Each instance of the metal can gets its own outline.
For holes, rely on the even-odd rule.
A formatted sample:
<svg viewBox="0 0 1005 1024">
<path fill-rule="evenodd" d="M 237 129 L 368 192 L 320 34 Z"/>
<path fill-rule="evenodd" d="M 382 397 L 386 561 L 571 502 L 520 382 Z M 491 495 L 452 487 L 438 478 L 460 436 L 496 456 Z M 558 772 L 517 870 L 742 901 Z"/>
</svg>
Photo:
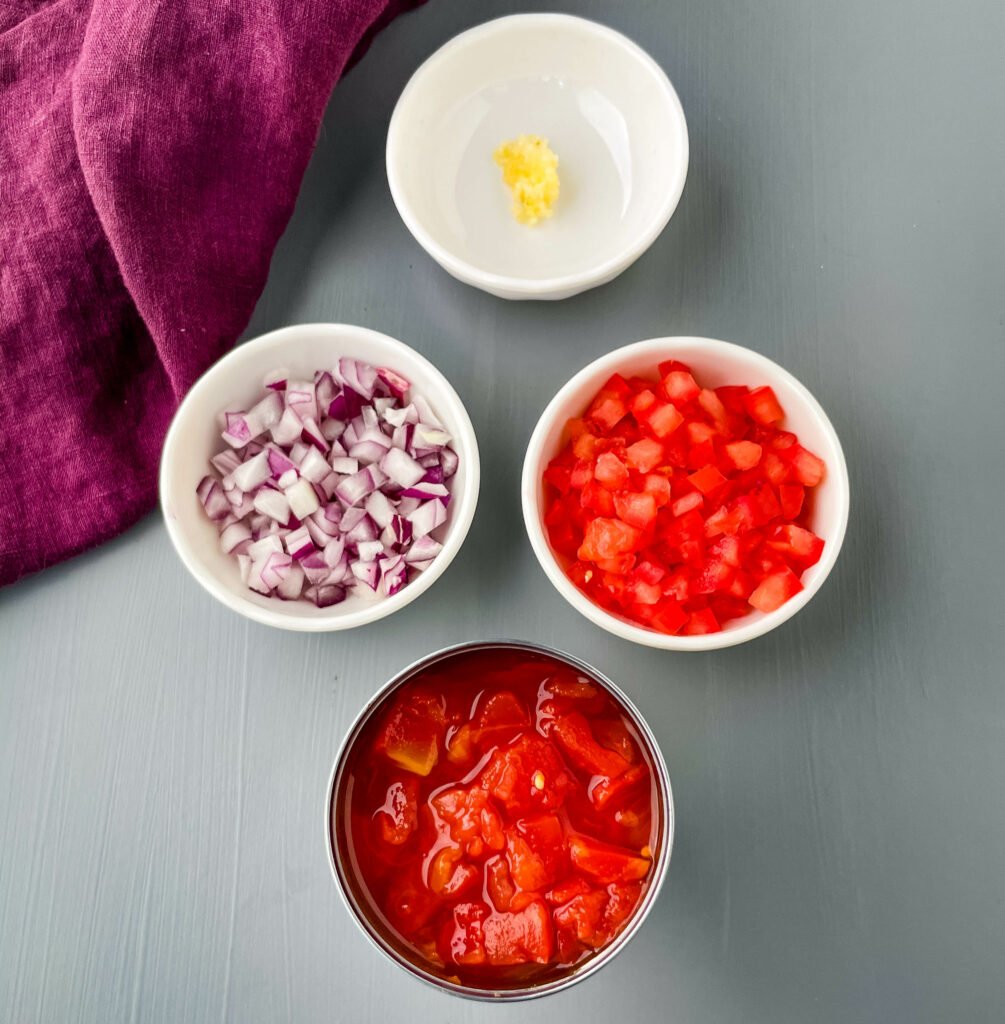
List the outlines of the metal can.
<svg viewBox="0 0 1005 1024">
<path fill-rule="evenodd" d="M 544 646 L 513 640 L 467 642 L 434 652 L 403 669 L 375 693 L 353 722 L 337 754 L 330 779 L 325 814 L 326 843 L 332 875 L 349 912 L 366 937 L 384 955 L 412 975 L 442 990 L 472 999 L 497 1002 L 530 999 L 561 991 L 589 976 L 611 961 L 638 931 L 656 901 L 668 869 L 674 834 L 674 814 L 671 785 L 666 763 L 648 724 L 628 697 L 607 677 L 577 657 Z M 641 901 L 622 931 L 607 945 L 588 958 L 552 976 L 520 986 L 491 989 L 466 984 L 429 971 L 390 926 L 379 927 L 361 894 L 362 883 L 353 875 L 349 838 L 339 827 L 339 809 L 345 805 L 345 771 L 353 745 L 365 727 L 398 688 L 434 666 L 468 652 L 495 650 L 522 651 L 561 662 L 589 677 L 614 699 L 631 721 L 647 748 L 645 752 L 652 767 L 658 823 L 652 873 Z"/>
</svg>

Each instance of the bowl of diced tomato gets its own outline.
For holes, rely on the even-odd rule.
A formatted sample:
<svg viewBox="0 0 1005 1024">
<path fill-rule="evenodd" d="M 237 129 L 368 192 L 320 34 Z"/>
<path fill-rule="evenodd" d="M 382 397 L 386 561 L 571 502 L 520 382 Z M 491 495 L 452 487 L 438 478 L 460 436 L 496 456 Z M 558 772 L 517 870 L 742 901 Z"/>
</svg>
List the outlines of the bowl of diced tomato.
<svg viewBox="0 0 1005 1024">
<path fill-rule="evenodd" d="M 803 384 L 771 359 L 734 344 L 705 338 L 671 337 L 634 343 L 605 355 L 576 374 L 547 405 L 528 444 L 522 479 L 523 512 L 531 544 L 542 567 L 561 595 L 592 622 L 630 641 L 670 650 L 706 650 L 731 646 L 762 635 L 792 617 L 817 593 L 837 560 L 847 524 L 850 497 L 847 469 L 839 439 L 824 410 Z"/>
<path fill-rule="evenodd" d="M 673 804 L 666 765 L 651 731 L 626 696 L 600 673 L 571 656 L 525 643 L 498 641 L 462 645 L 432 654 L 401 672 L 377 693 L 351 728 L 336 759 L 329 787 L 326 820 L 329 860 L 336 883 L 353 917 L 376 947 L 412 975 L 454 994 L 497 1001 L 530 998 L 561 990 L 598 970 L 626 945 L 653 906 L 667 870 L 673 838 Z"/>
</svg>

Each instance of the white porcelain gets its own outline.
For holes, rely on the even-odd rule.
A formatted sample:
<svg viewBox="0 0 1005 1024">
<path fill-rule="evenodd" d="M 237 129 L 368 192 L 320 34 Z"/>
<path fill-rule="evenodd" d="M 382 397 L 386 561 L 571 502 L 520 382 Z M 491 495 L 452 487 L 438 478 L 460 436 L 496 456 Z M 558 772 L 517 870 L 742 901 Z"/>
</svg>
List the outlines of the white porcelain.
<svg viewBox="0 0 1005 1024">
<path fill-rule="evenodd" d="M 668 337 L 639 342 L 618 349 L 589 364 L 562 387 L 543 412 L 528 445 L 522 475 L 522 505 L 526 527 L 534 551 L 545 572 L 561 595 L 588 619 L 617 636 L 643 645 L 670 650 L 693 651 L 723 648 L 751 640 L 782 624 L 804 607 L 819 590 L 837 560 L 845 534 L 849 511 L 850 491 L 846 464 L 840 442 L 830 420 L 812 394 L 790 373 L 766 357 L 735 344 L 706 338 Z M 784 426 L 798 435 L 800 442 L 826 462 L 826 477 L 814 490 L 810 526 L 826 543 L 821 560 L 801 576 L 804 589 L 772 613 L 753 611 L 742 619 L 727 622 L 720 633 L 694 636 L 668 635 L 643 628 L 597 606 L 567 578 L 561 557 L 551 549 L 544 524 L 543 471 L 561 448 L 563 428 L 568 419 L 582 414 L 601 385 L 613 374 L 654 376 L 657 363 L 672 358 L 690 365 L 699 383 L 710 388 L 726 385 L 772 386 L 786 413 Z"/>
<path fill-rule="evenodd" d="M 389 126 L 386 157 L 389 188 L 405 224 L 423 248 L 454 277 L 501 297 L 511 299 L 561 299 L 607 282 L 631 265 L 660 234 L 677 206 L 688 170 L 688 134 L 682 106 L 666 74 L 640 47 L 612 29 L 581 18 L 558 14 L 527 14 L 500 18 L 462 33 L 440 48 L 415 72 L 398 101 Z M 493 152 L 500 143 L 524 133 L 544 135 L 559 158 L 561 192 L 552 218 L 531 228 L 515 221 Z"/>
<path fill-rule="evenodd" d="M 169 535 L 185 566 L 207 591 L 228 607 L 257 622 L 284 629 L 314 632 L 348 629 L 383 618 L 415 600 L 443 573 L 462 545 L 473 518 L 479 490 L 479 457 L 475 432 L 462 402 L 445 377 L 422 355 L 391 337 L 357 326 L 333 324 L 303 324 L 277 330 L 240 345 L 209 369 L 188 393 L 172 421 L 163 449 L 160 472 L 160 499 Z M 459 457 L 459 468 L 452 481 L 448 523 L 436 535 L 444 546 L 432 564 L 392 597 L 368 598 L 351 594 L 343 603 L 320 610 L 307 600 L 285 601 L 257 594 L 242 584 L 236 559 L 219 550 L 217 529 L 206 517 L 195 492 L 198 482 L 209 470 L 207 458 L 224 448 L 217 420 L 221 411 L 248 408 L 263 392 L 263 378 L 267 372 L 283 366 L 294 376 L 310 379 L 318 368 L 331 368 L 342 355 L 393 368 L 410 380 L 416 393 L 425 396 L 450 434 Z"/>
</svg>

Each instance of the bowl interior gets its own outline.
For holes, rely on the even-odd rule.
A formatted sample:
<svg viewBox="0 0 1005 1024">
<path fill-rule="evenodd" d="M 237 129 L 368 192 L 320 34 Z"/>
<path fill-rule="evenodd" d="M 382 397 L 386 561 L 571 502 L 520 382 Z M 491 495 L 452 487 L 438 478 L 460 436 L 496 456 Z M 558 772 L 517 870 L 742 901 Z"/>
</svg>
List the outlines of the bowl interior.
<svg viewBox="0 0 1005 1024">
<path fill-rule="evenodd" d="M 416 73 L 394 112 L 389 139 L 389 171 L 399 196 L 428 237 L 451 256 L 481 271 L 520 280 L 547 280 L 585 273 L 631 248 L 657 221 L 660 229 L 676 204 L 686 171 L 687 138 L 682 109 L 665 75 L 640 49 L 612 30 L 582 19 L 558 15 L 528 15 L 501 19 L 465 33 L 446 45 Z M 552 218 L 530 228 L 515 221 L 510 212 L 510 197 L 491 155 L 499 144 L 524 133 L 544 136 L 558 155 L 561 193 Z"/>
<path fill-rule="evenodd" d="M 542 417 L 541 434 L 534 439 L 526 472 L 527 487 L 532 487 L 537 550 L 544 548 L 559 573 L 551 577 L 567 596 L 573 595 L 594 609 L 599 619 L 616 619 L 626 627 L 617 632 L 660 646 L 684 648 L 723 646 L 722 640 L 728 634 L 744 631 L 746 639 L 763 632 L 768 620 L 780 622 L 802 606 L 829 573 L 842 542 L 848 513 L 848 484 L 844 456 L 835 433 L 825 413 L 807 389 L 789 373 L 756 352 L 726 342 L 697 338 L 667 338 L 633 344 L 597 362 L 561 392 Z M 767 614 L 753 609 L 746 617 L 724 624 L 722 633 L 698 637 L 666 636 L 619 618 L 593 604 L 564 574 L 569 561 L 550 547 L 543 518 L 547 506 L 541 474 L 565 444 L 564 428 L 568 419 L 581 415 L 603 383 L 615 372 L 656 378 L 656 363 L 672 357 L 690 365 L 700 385 L 713 388 L 725 385 L 772 386 L 785 411 L 784 427 L 797 434 L 802 444 L 823 459 L 828 469 L 823 481 L 807 495 L 810 528 L 827 542 L 822 559 L 802 575 L 804 590 L 776 611 Z"/>
<path fill-rule="evenodd" d="M 343 325 L 317 324 L 285 328 L 239 346 L 204 375 L 185 398 L 170 429 L 162 457 L 161 500 L 169 531 L 182 559 L 193 574 L 217 598 L 260 621 L 291 628 L 338 628 L 381 617 L 412 600 L 433 581 L 461 545 L 472 515 L 478 487 L 478 459 L 472 426 L 458 397 L 441 373 L 420 355 L 394 339 L 366 329 Z M 343 603 L 321 610 L 308 601 L 283 601 L 255 593 L 242 584 L 237 560 L 219 550 L 217 528 L 206 517 L 194 489 L 209 471 L 208 458 L 223 449 L 218 418 L 223 411 L 246 409 L 262 396 L 264 374 L 282 366 L 295 378 L 312 379 L 315 369 L 332 367 L 342 355 L 399 370 L 426 399 L 451 435 L 460 460 L 453 483 L 448 522 L 433 535 L 445 545 L 432 565 L 391 598 L 370 599 L 351 592 Z"/>
</svg>

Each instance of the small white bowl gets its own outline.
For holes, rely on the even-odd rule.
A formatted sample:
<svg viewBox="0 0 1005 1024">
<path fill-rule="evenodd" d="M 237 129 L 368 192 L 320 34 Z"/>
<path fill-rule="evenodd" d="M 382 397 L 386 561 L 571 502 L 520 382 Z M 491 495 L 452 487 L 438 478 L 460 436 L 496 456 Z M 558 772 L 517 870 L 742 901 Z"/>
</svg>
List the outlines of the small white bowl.
<svg viewBox="0 0 1005 1024">
<path fill-rule="evenodd" d="M 641 48 L 614 30 L 581 18 L 558 14 L 528 14 L 500 18 L 460 34 L 438 50 L 415 72 L 397 103 L 389 126 L 386 159 L 391 194 L 403 220 L 420 245 L 454 277 L 506 299 L 561 299 L 604 283 L 621 273 L 654 242 L 673 214 L 684 186 L 689 156 L 687 127 L 680 102 L 664 71 Z M 510 211 L 510 198 L 492 154 L 498 145 L 523 133 L 544 136 L 558 155 L 561 192 L 553 217 L 531 228 L 516 222 Z"/>
<path fill-rule="evenodd" d="M 837 560 L 844 538 L 849 513 L 850 489 L 844 454 L 832 423 L 811 393 L 790 373 L 766 357 L 738 345 L 711 339 L 687 337 L 668 337 L 639 342 L 618 349 L 594 361 L 574 376 L 556 395 L 543 412 L 529 442 L 522 474 L 522 506 L 526 527 L 534 551 L 544 571 L 561 595 L 585 617 L 617 636 L 644 645 L 669 650 L 692 651 L 724 648 L 756 638 L 785 622 L 807 604 L 823 584 Z M 783 426 L 797 434 L 801 443 L 825 461 L 827 474 L 814 491 L 810 528 L 826 542 L 821 560 L 801 576 L 804 589 L 772 613 L 752 610 L 746 617 L 726 623 L 720 633 L 691 636 L 668 635 L 641 627 L 598 606 L 574 585 L 565 573 L 565 560 L 551 549 L 543 519 L 545 508 L 542 474 L 550 461 L 561 450 L 564 427 L 568 419 L 581 415 L 601 386 L 615 371 L 625 376 L 653 376 L 657 363 L 672 358 L 690 365 L 700 385 L 713 388 L 725 385 L 772 386 L 786 414 Z"/>
<path fill-rule="evenodd" d="M 165 440 L 160 469 L 160 498 L 169 535 L 185 566 L 209 593 L 233 610 L 257 622 L 284 629 L 311 632 L 346 630 L 384 617 L 414 601 L 443 573 L 463 544 L 477 505 L 480 477 L 478 447 L 474 430 L 461 400 L 444 376 L 420 354 L 393 338 L 362 327 L 333 324 L 305 324 L 279 329 L 240 345 L 209 369 L 193 386 L 176 413 Z M 242 584 L 236 559 L 220 551 L 217 527 L 206 517 L 195 488 L 210 469 L 207 459 L 224 448 L 217 419 L 222 411 L 247 408 L 262 396 L 264 374 L 282 366 L 294 377 L 311 379 L 316 369 L 331 368 L 341 355 L 396 369 L 411 382 L 416 393 L 424 396 L 453 438 L 460 466 L 451 482 L 450 517 L 438 536 L 444 546 L 432 564 L 393 596 L 371 599 L 352 594 L 342 603 L 321 610 L 307 600 L 285 601 L 260 595 Z"/>
</svg>

